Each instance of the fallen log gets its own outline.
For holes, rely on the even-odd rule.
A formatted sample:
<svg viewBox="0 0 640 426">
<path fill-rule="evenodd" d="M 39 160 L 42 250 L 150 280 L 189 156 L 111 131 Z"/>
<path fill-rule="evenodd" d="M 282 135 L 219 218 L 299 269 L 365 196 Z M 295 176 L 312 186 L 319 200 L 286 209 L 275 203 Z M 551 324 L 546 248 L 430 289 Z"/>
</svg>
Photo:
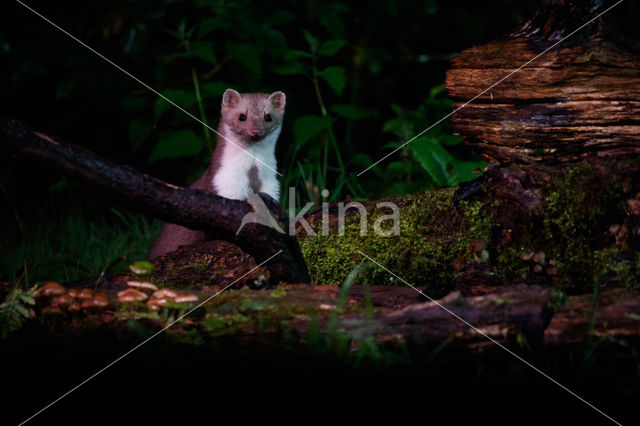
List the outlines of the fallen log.
<svg viewBox="0 0 640 426">
<path fill-rule="evenodd" d="M 214 238 L 234 243 L 260 263 L 274 256 L 266 266 L 271 270 L 274 283 L 281 281 L 299 283 L 309 282 L 307 268 L 295 237 L 257 223 L 249 223 L 236 235 L 246 214 L 253 212 L 253 207 L 244 201 L 230 200 L 204 191 L 185 188 L 172 185 L 127 166 L 123 166 L 95 154 L 79 146 L 65 142 L 32 130 L 19 121 L 0 116 L 0 149 L 18 154 L 26 158 L 40 162 L 99 190 L 101 194 L 125 204 L 132 209 L 168 222 L 174 223 L 193 229 L 205 231 Z M 278 203 L 266 194 L 259 194 L 282 229 L 288 229 L 288 218 Z"/>
<path fill-rule="evenodd" d="M 451 116 L 451 126 L 475 151 L 489 161 L 552 165 L 575 162 L 584 159 L 607 156 L 637 155 L 640 151 L 640 43 L 624 38 L 610 22 L 613 11 L 605 14 L 563 41 L 573 31 L 613 5 L 612 1 L 593 0 L 581 2 L 546 0 L 542 8 L 519 28 L 507 36 L 486 45 L 468 48 L 453 59 L 451 69 L 447 72 L 446 85 L 449 96 L 455 101 L 454 109 L 465 106 Z M 506 78 L 470 103 L 465 103 L 505 77 Z M 525 68 L 517 69 L 535 57 Z"/>
</svg>

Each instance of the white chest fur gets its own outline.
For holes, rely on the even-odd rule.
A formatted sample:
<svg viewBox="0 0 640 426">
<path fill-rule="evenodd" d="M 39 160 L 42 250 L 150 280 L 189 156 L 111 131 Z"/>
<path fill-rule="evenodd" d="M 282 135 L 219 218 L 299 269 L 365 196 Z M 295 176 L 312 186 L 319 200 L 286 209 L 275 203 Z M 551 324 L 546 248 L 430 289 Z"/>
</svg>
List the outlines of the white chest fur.
<svg viewBox="0 0 640 426">
<path fill-rule="evenodd" d="M 275 155 L 275 147 L 281 128 L 279 127 L 261 141 L 248 147 L 244 150 L 240 148 L 241 144 L 237 142 L 231 137 L 227 136 L 230 132 L 224 134 L 234 143 L 226 142 L 224 147 L 218 170 L 214 173 L 213 185 L 218 195 L 231 199 L 243 200 L 247 199 L 249 188 L 249 170 L 255 166 L 258 171 L 258 176 L 262 184 L 260 191 L 268 194 L 276 200 L 279 200 L 280 186 L 276 175 L 277 165 Z"/>
</svg>

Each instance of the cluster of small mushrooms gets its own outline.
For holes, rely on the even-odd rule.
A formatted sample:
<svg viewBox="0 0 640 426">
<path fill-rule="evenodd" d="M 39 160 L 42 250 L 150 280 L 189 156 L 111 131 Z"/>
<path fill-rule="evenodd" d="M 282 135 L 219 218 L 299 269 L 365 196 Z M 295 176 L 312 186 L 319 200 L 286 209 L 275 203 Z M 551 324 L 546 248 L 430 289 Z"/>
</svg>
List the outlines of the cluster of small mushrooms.
<svg viewBox="0 0 640 426">
<path fill-rule="evenodd" d="M 91 289 L 87 288 L 78 289 L 74 288 L 66 288 L 58 282 L 50 281 L 41 287 L 37 294 L 37 298 L 41 300 L 49 300 L 50 304 L 42 309 L 41 313 L 44 314 L 48 313 L 75 312 L 85 309 L 85 310 L 106 308 L 110 303 L 106 294 L 101 292 L 94 293 Z"/>
<path fill-rule="evenodd" d="M 45 284 L 38 290 L 37 297 L 41 304 L 45 304 L 41 311 L 42 314 L 67 312 L 71 313 L 81 311 L 91 311 L 102 310 L 112 303 L 105 292 L 95 292 L 89 288 L 66 288 L 58 282 L 50 281 Z M 195 294 L 179 294 L 175 291 L 167 288 L 160 289 L 152 283 L 143 281 L 127 281 L 128 288 L 117 293 L 117 302 L 122 303 L 133 303 L 147 301 L 146 305 L 150 310 L 157 311 L 169 301 L 177 303 L 190 303 L 199 301 Z"/>
<path fill-rule="evenodd" d="M 121 302 L 139 302 L 147 300 L 147 306 L 150 310 L 157 311 L 165 304 L 170 301 L 177 303 L 188 303 L 198 301 L 198 296 L 191 294 L 179 294 L 173 290 L 165 288 L 159 289 L 153 283 L 142 281 L 127 281 L 129 288 L 118 292 L 118 300 Z"/>
</svg>

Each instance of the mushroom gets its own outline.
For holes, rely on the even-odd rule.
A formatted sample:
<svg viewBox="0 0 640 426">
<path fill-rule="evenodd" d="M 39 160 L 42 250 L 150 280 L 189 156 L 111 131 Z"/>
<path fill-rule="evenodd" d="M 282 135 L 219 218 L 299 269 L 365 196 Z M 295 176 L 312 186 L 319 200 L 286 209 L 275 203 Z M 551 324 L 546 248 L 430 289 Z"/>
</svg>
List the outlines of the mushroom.
<svg viewBox="0 0 640 426">
<path fill-rule="evenodd" d="M 81 309 L 81 305 L 78 302 L 74 301 L 67 307 L 67 311 L 70 312 L 76 312 L 80 310 Z"/>
<path fill-rule="evenodd" d="M 102 293 L 96 293 L 93 298 L 96 302 L 102 306 L 106 306 L 109 304 L 109 300 L 106 294 L 101 292 Z"/>
<path fill-rule="evenodd" d="M 147 295 L 140 291 L 131 288 L 118 292 L 118 300 L 121 302 L 133 302 L 142 301 L 147 299 Z"/>
<path fill-rule="evenodd" d="M 76 296 L 77 298 L 82 299 L 89 299 L 93 297 L 93 293 L 91 289 L 87 288 L 82 288 L 84 289 L 79 290 Z"/>
<path fill-rule="evenodd" d="M 109 301 L 105 293 L 96 293 L 92 298 L 86 299 L 82 302 L 81 308 L 103 308 L 109 305 Z"/>
<path fill-rule="evenodd" d="M 60 295 L 66 292 L 66 288 L 57 282 L 51 281 L 43 285 L 38 292 L 38 296 L 47 296 Z"/>
<path fill-rule="evenodd" d="M 147 304 L 148 308 L 154 311 L 158 310 L 170 300 L 169 298 L 165 297 L 155 297 L 151 299 L 147 302 Z"/>
<path fill-rule="evenodd" d="M 163 289 L 158 290 L 153 293 L 153 296 L 157 298 L 169 298 L 173 299 L 177 296 L 176 292 L 172 290 L 167 288 L 163 288 Z"/>
<path fill-rule="evenodd" d="M 133 281 L 127 281 L 128 286 L 131 287 L 135 288 L 141 291 L 144 291 L 150 293 L 155 291 L 159 289 L 158 288 L 157 286 L 149 282 Z"/>
<path fill-rule="evenodd" d="M 51 306 L 65 306 L 69 305 L 74 302 L 75 302 L 75 298 L 70 296 L 69 294 L 64 294 L 57 296 L 54 300 Z"/>
<path fill-rule="evenodd" d="M 67 290 L 66 293 L 68 295 L 71 297 L 76 298 L 78 293 L 78 290 L 74 288 L 71 288 Z"/>
<path fill-rule="evenodd" d="M 195 302 L 198 301 L 198 297 L 196 295 L 190 294 L 183 294 L 175 297 L 174 301 L 177 303 Z"/>
<path fill-rule="evenodd" d="M 60 314 L 61 312 L 60 308 L 56 306 L 46 306 L 41 310 L 41 314 L 43 315 L 50 314 Z"/>
</svg>

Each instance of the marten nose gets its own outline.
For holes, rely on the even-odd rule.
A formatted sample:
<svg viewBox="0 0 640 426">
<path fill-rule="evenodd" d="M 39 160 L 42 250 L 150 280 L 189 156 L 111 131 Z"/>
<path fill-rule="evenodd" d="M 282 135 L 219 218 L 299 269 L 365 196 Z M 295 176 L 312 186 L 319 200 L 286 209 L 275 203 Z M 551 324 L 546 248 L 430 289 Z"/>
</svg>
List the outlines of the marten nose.
<svg viewBox="0 0 640 426">
<path fill-rule="evenodd" d="M 256 136 L 260 134 L 260 130 L 256 129 L 252 129 L 250 133 L 252 137 L 253 136 Z"/>
</svg>

